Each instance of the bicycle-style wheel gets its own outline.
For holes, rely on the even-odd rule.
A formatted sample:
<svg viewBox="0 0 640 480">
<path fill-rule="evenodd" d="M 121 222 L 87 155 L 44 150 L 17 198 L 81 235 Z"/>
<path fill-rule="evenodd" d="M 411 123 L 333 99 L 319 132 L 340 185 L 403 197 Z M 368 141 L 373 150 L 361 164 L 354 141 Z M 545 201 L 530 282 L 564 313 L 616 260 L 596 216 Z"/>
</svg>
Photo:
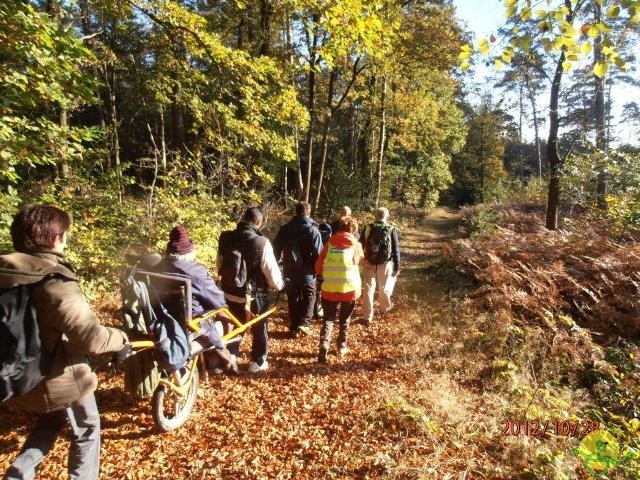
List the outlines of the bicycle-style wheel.
<svg viewBox="0 0 640 480">
<path fill-rule="evenodd" d="M 187 419 L 195 402 L 199 381 L 199 374 L 198 369 L 193 366 L 192 362 L 196 362 L 198 358 L 194 358 L 188 365 L 179 370 L 178 374 L 185 383 L 191 373 L 192 376 L 185 395 L 180 395 L 166 385 L 160 384 L 154 393 L 152 401 L 152 412 L 155 425 L 162 431 L 167 432 L 179 428 Z M 193 367 L 193 373 L 190 372 Z"/>
</svg>

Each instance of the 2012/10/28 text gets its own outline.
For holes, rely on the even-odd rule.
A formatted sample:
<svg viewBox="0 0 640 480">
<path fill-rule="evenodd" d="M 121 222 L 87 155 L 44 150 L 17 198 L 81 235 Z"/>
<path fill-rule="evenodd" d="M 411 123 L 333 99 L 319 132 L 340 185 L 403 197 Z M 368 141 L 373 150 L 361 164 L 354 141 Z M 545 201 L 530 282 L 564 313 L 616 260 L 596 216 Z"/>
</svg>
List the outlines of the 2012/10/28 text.
<svg viewBox="0 0 640 480">
<path fill-rule="evenodd" d="M 586 420 L 557 420 L 559 419 L 541 421 L 537 420 L 517 419 L 507 419 L 502 425 L 501 436 L 520 436 L 518 435 L 537 437 L 542 437 L 548 434 L 552 434 L 556 436 L 579 437 L 585 437 L 589 432 L 600 429 L 600 424 L 598 421 Z"/>
</svg>

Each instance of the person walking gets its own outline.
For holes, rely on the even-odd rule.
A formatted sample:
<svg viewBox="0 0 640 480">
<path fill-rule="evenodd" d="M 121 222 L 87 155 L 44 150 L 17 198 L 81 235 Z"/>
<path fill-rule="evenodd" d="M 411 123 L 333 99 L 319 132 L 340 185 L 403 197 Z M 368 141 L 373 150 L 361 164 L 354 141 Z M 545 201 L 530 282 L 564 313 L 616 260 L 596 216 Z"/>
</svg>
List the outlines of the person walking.
<svg viewBox="0 0 640 480">
<path fill-rule="evenodd" d="M 311 207 L 308 202 L 299 202 L 296 206 L 295 215 L 288 223 L 281 227 L 274 241 L 274 247 L 276 259 L 282 258 L 284 274 L 290 281 L 287 291 L 290 323 L 290 331 L 294 336 L 299 332 L 307 335 L 312 334 L 309 325 L 314 312 L 314 308 L 316 297 L 316 282 L 314 270 L 315 263 L 322 249 L 322 239 L 319 231 L 310 217 Z"/>
<path fill-rule="evenodd" d="M 246 322 L 251 315 L 259 315 L 269 308 L 267 293 L 270 287 L 278 291 L 284 288 L 284 282 L 270 242 L 260 231 L 264 221 L 264 216 L 260 207 L 251 207 L 245 211 L 235 230 L 222 232 L 219 241 L 217 263 L 221 280 L 220 284 L 231 313 L 242 322 Z M 268 321 L 265 319 L 251 327 L 252 339 L 251 362 L 247 371 L 251 373 L 265 372 L 268 368 Z M 237 357 L 239 341 L 229 345 L 230 352 Z"/>
<path fill-rule="evenodd" d="M 5 479 L 33 479 L 39 466 L 54 444 L 67 422 L 71 428 L 68 461 L 68 474 L 71 479 L 98 479 L 100 462 L 100 420 L 94 392 L 97 387 L 97 378 L 87 362 L 86 356 L 117 352 L 118 361 L 124 359 L 131 350 L 126 334 L 118 329 L 102 326 L 89 305 L 79 286 L 79 280 L 64 255 L 72 219 L 67 213 L 54 206 L 26 205 L 15 216 L 10 229 L 15 252 L 0 256 L 0 290 L 23 285 L 31 285 L 31 300 L 35 308 L 44 368 L 46 375 L 34 388 L 24 393 L 10 397 L 5 404 L 13 409 L 18 409 L 35 414 L 37 419 L 18 455 L 5 473 Z"/>
<path fill-rule="evenodd" d="M 342 206 L 339 210 L 339 214 L 338 218 L 331 223 L 331 227 L 332 233 L 334 233 L 340 231 L 340 222 L 343 217 L 350 217 L 352 212 L 350 207 L 346 206 Z M 356 237 L 357 239 L 357 234 Z"/>
<path fill-rule="evenodd" d="M 361 280 L 358 265 L 363 255 L 362 247 L 353 234 L 358 230 L 358 223 L 353 217 L 341 217 L 339 225 L 339 231 L 333 234 L 324 248 L 316 262 L 316 274 L 323 279 L 321 290 L 322 302 L 324 313 L 324 322 L 321 331 L 318 359 L 320 363 L 325 363 L 329 352 L 333 326 L 339 308 L 339 333 L 337 341 L 339 354 L 343 356 L 348 353 L 347 342 L 347 333 L 351 315 L 354 309 L 356 300 L 361 296 Z"/>
<path fill-rule="evenodd" d="M 397 230 L 394 226 L 388 223 L 389 212 L 387 208 L 382 207 L 375 210 L 375 222 L 366 226 L 359 240 L 363 247 L 365 260 L 363 265 L 364 291 L 363 320 L 368 325 L 372 322 L 374 310 L 374 296 L 377 287 L 380 310 L 384 315 L 394 308 L 391 298 L 400 269 L 400 249 Z"/>
</svg>

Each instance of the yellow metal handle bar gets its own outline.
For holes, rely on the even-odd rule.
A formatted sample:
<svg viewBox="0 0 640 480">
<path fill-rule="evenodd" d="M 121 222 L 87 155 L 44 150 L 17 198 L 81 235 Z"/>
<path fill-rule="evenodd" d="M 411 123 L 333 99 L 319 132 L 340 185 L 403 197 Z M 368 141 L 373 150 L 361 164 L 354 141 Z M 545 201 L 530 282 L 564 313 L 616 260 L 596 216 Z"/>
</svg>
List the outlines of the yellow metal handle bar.
<svg viewBox="0 0 640 480">
<path fill-rule="evenodd" d="M 156 345 L 155 344 L 152 340 L 138 340 L 134 341 L 130 341 L 133 350 L 139 350 L 147 348 L 152 348 Z"/>
<path fill-rule="evenodd" d="M 250 328 L 255 324 L 263 320 L 269 316 L 277 310 L 277 307 L 272 307 L 272 308 L 263 313 L 244 324 L 240 324 L 240 326 L 222 337 L 222 341 L 226 341 L 236 336 L 241 333 Z"/>
<path fill-rule="evenodd" d="M 243 325 L 230 311 L 227 307 L 224 307 L 219 309 L 208 312 L 201 316 L 194 319 L 189 322 L 189 326 L 192 330 L 197 332 L 201 329 L 200 324 L 204 321 L 209 319 L 219 314 L 219 313 L 223 313 L 227 316 L 229 321 L 238 327 L 240 327 Z"/>
</svg>

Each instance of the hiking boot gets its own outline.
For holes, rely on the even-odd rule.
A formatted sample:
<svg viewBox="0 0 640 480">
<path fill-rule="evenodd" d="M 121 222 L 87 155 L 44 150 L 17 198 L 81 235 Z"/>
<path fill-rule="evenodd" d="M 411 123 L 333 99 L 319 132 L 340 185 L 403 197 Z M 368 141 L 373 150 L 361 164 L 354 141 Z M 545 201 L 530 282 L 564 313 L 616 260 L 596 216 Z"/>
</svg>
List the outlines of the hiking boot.
<svg viewBox="0 0 640 480">
<path fill-rule="evenodd" d="M 312 330 L 307 326 L 300 326 L 298 329 L 298 331 L 305 335 L 309 336 L 312 335 Z"/>
<path fill-rule="evenodd" d="M 327 363 L 327 350 L 321 348 L 318 355 L 317 361 L 320 363 Z"/>
<path fill-rule="evenodd" d="M 269 362 L 265 361 L 260 365 L 259 366 L 256 362 L 252 362 L 249 366 L 247 370 L 248 373 L 253 374 L 264 372 L 268 370 L 268 363 Z"/>
</svg>

